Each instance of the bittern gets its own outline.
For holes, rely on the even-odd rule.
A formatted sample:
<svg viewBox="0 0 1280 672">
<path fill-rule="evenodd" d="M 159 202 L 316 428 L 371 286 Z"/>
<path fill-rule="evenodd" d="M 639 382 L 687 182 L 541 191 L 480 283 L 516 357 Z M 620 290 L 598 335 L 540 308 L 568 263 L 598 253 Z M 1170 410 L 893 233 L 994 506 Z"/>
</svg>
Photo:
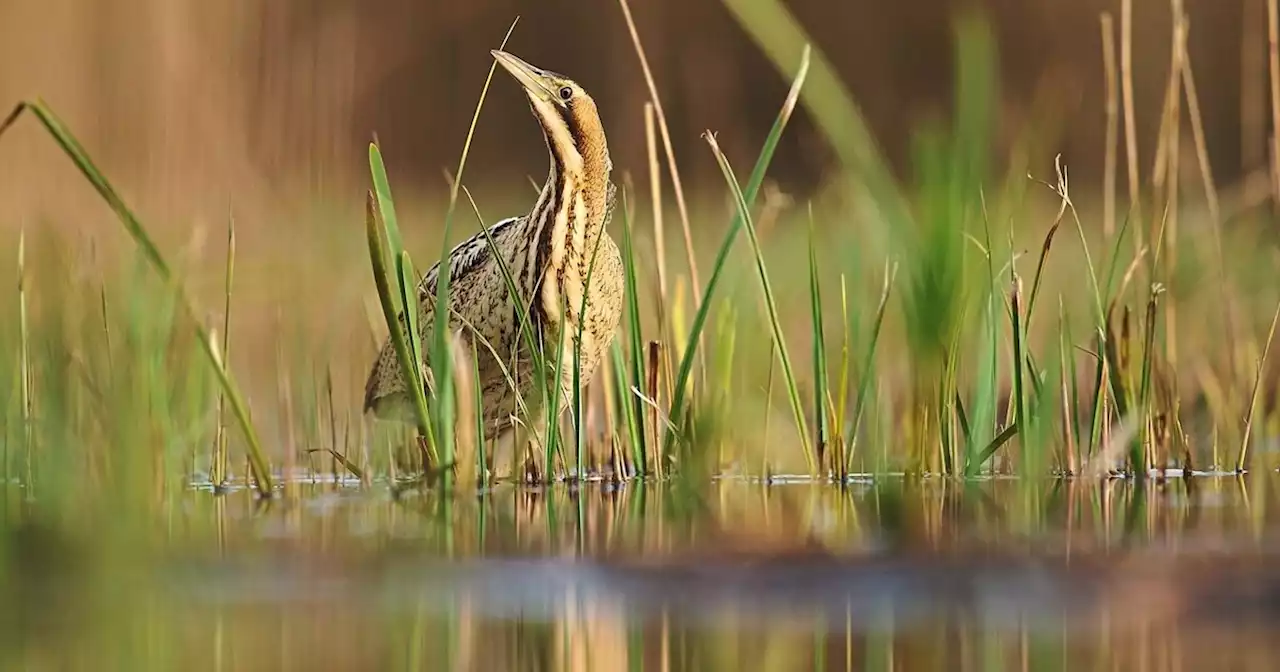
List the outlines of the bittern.
<svg viewBox="0 0 1280 672">
<path fill-rule="evenodd" d="M 561 410 L 571 405 L 574 381 L 572 356 L 576 347 L 581 383 L 588 381 L 617 331 L 623 302 L 624 276 L 619 250 L 606 231 L 613 207 L 615 189 L 610 179 L 612 166 L 598 109 L 592 97 L 578 84 L 563 75 L 537 68 L 510 53 L 494 50 L 493 57 L 519 83 L 542 130 L 550 156 L 549 176 L 528 215 L 505 219 L 456 246 L 449 255 L 449 329 L 466 339 L 466 352 L 475 353 L 486 438 L 509 437 L 522 408 L 531 412 L 544 407 L 535 375 L 553 377 L 558 367 Z M 384 343 L 367 382 L 364 407 L 377 417 L 406 421 L 412 418 L 412 402 L 391 341 Z M 418 337 L 428 344 L 432 336 L 439 263 L 427 272 L 418 287 Z M 520 313 L 525 311 L 545 363 L 543 372 L 535 372 L 528 341 L 521 333 Z M 535 432 L 545 431 L 545 413 L 532 412 Z M 509 292 L 499 259 L 506 267 L 518 297 Z M 430 382 L 426 365 L 422 379 Z"/>
</svg>

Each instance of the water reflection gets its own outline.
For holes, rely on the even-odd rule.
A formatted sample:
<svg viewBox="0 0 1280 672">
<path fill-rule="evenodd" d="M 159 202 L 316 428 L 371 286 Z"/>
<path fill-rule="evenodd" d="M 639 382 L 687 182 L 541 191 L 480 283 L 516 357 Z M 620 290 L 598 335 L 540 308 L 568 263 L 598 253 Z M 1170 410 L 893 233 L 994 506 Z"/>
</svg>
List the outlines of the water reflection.
<svg viewBox="0 0 1280 672">
<path fill-rule="evenodd" d="M 1274 569 L 1270 484 L 1263 479 L 1203 478 L 1150 484 L 999 480 L 970 483 L 882 479 L 844 488 L 804 483 L 767 486 L 725 480 L 703 488 L 586 485 L 533 490 L 501 485 L 482 497 L 459 497 L 302 480 L 291 484 L 293 495 L 280 501 L 258 502 L 248 491 L 187 493 L 142 532 L 98 528 L 91 534 L 11 515 L 4 566 L 5 603 L 13 605 L 3 629 L 4 669 L 380 669 L 529 670 L 700 669 L 1271 669 L 1280 595 L 1280 570 Z"/>
</svg>

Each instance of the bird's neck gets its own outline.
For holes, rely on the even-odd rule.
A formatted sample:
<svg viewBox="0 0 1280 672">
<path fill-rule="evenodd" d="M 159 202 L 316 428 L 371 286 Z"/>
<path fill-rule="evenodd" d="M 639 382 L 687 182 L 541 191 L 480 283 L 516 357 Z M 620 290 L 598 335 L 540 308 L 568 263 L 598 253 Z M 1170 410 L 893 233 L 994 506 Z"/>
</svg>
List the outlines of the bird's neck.
<svg viewBox="0 0 1280 672">
<path fill-rule="evenodd" d="M 536 232 L 534 254 L 544 270 L 539 291 L 544 311 L 549 315 L 558 316 L 567 310 L 567 316 L 575 321 L 582 308 L 582 296 L 591 263 L 607 224 L 610 207 L 610 162 L 606 151 L 592 155 L 576 156 L 567 162 L 553 153 L 549 175 L 531 218 Z"/>
</svg>

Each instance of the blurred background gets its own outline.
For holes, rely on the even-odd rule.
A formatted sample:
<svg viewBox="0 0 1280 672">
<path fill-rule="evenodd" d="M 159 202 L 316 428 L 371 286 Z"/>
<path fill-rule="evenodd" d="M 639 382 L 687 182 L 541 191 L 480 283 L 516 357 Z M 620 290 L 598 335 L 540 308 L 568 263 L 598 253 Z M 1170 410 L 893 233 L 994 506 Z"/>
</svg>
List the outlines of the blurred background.
<svg viewBox="0 0 1280 672">
<path fill-rule="evenodd" d="M 484 0 L 297 0 L 197 2 L 193 0 L 6 0 L 0 4 L 0 104 L 41 95 L 63 116 L 118 185 L 152 218 L 222 217 L 232 203 L 240 210 L 274 209 L 292 203 L 334 202 L 358 208 L 366 176 L 366 144 L 375 133 L 383 141 L 398 195 L 430 200 L 444 193 L 491 58 L 512 18 L 521 17 L 508 49 L 538 65 L 570 75 L 592 92 L 604 114 L 617 167 L 643 177 L 645 84 L 619 8 L 615 2 Z M 1119 12 L 1119 0 L 912 0 L 908 2 L 791 0 L 787 4 L 845 80 L 892 164 L 902 171 L 909 151 L 909 133 L 922 119 L 945 116 L 950 102 L 955 9 L 980 7 L 992 21 L 1000 51 L 1000 126 L 1005 144 L 1035 120 L 1045 176 L 1057 151 L 1078 176 L 1073 190 L 1099 188 L 1104 143 L 1104 84 L 1099 12 Z M 769 127 L 790 78 L 780 75 L 718 0 L 643 0 L 632 7 L 647 48 L 689 192 L 722 186 L 698 134 L 714 128 L 730 157 L 746 166 Z M 1253 171 L 1265 170 L 1268 109 L 1264 0 L 1184 0 L 1190 19 L 1189 51 L 1200 92 L 1209 155 L 1220 183 L 1228 188 Z M 0 146 L 0 228 L 32 216 L 65 217 L 94 198 L 35 124 L 25 124 Z M 511 82 L 496 80 L 480 122 L 467 183 L 478 195 L 524 189 L 529 174 L 541 181 L 546 159 L 526 106 Z M 1136 0 L 1133 52 L 1139 147 L 1148 174 L 1169 64 L 1171 11 L 1169 0 Z M 770 174 L 794 194 L 814 188 L 834 158 L 803 112 L 788 132 Z"/>
</svg>

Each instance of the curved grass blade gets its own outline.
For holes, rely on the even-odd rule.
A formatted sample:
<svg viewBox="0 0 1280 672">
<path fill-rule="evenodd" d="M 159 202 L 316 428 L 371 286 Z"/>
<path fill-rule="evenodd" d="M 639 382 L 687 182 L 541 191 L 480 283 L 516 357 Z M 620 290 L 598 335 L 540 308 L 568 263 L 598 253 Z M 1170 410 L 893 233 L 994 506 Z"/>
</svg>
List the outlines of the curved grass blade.
<svg viewBox="0 0 1280 672">
<path fill-rule="evenodd" d="M 352 475 L 357 479 L 364 481 L 364 472 L 359 465 L 338 451 L 333 449 L 311 449 L 307 451 L 308 454 L 321 453 L 327 453 Z"/>
<path fill-rule="evenodd" d="M 734 241 L 744 221 L 745 210 L 741 210 L 732 220 L 719 249 L 711 275 L 708 280 L 691 326 L 686 348 L 681 360 L 672 390 L 672 400 L 669 417 L 683 428 L 686 414 L 685 404 L 687 383 L 692 370 L 697 343 L 704 328 L 713 294 L 721 277 Z M 788 94 L 765 141 L 742 196 L 748 207 L 754 202 L 779 141 L 795 108 L 809 69 L 810 50 L 807 44 L 803 51 L 800 64 Z M 663 453 L 668 455 L 676 435 L 669 433 Z"/>
<path fill-rule="evenodd" d="M 873 378 L 873 368 L 879 339 L 893 285 L 896 279 L 898 267 L 896 263 L 890 267 L 886 267 L 883 286 L 872 329 L 871 339 L 863 356 L 860 367 L 861 380 L 859 384 L 855 409 L 851 420 L 852 426 L 848 434 L 846 446 L 844 452 L 846 462 L 844 468 L 846 473 L 852 472 L 854 451 L 861 428 L 862 419 L 868 396 L 870 383 Z"/>
<path fill-rule="evenodd" d="M 451 187 L 449 204 L 445 215 L 437 276 L 433 336 L 430 361 L 433 375 L 436 385 L 436 402 L 438 406 L 435 418 L 438 425 L 436 433 L 443 451 L 442 457 L 446 463 L 450 463 L 453 449 L 453 386 L 448 349 L 448 310 L 450 290 L 449 235 L 470 148 L 481 111 L 497 65 L 495 60 L 490 67 L 472 118 L 459 160 L 459 165 Z M 510 26 L 499 48 L 504 48 L 519 19 L 518 16 Z"/>
<path fill-rule="evenodd" d="M 713 133 L 707 132 L 704 137 L 710 146 L 738 206 L 754 255 L 774 341 L 784 377 L 790 402 L 810 474 L 816 474 L 817 466 L 795 377 L 779 316 L 776 302 L 752 219 L 745 199 L 727 158 L 720 149 Z"/>
<path fill-rule="evenodd" d="M 257 490 L 264 497 L 270 497 L 274 486 L 262 445 L 239 390 L 218 354 L 216 343 L 202 323 L 178 279 L 143 225 L 92 160 L 74 135 L 47 105 L 42 99 L 20 102 L 0 125 L 0 137 L 26 112 L 32 113 L 117 216 L 141 252 L 163 281 L 177 292 L 182 306 L 195 331 L 202 351 L 213 366 L 220 385 L 245 436 L 251 473 Z"/>
</svg>

